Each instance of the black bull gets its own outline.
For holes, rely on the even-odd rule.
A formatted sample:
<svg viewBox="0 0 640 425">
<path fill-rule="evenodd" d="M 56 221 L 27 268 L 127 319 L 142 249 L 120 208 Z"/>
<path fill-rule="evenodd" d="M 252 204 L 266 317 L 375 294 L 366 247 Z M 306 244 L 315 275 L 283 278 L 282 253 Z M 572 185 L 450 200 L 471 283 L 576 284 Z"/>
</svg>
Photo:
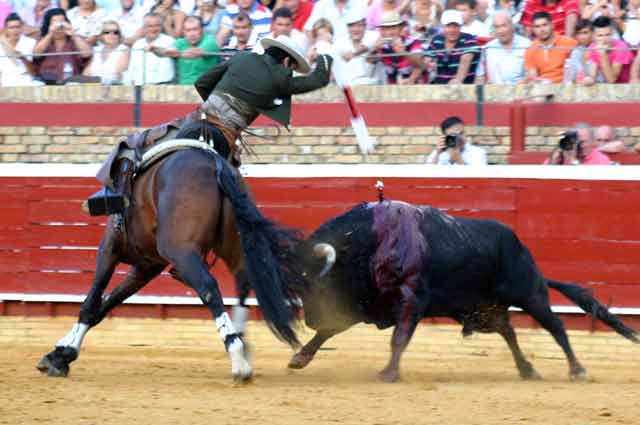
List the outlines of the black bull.
<svg viewBox="0 0 640 425">
<path fill-rule="evenodd" d="M 380 203 L 360 204 L 348 212 L 323 224 L 309 237 L 305 248 L 311 261 L 306 267 L 310 282 L 309 288 L 300 294 L 303 301 L 307 325 L 318 332 L 292 359 L 288 367 L 299 368 L 306 366 L 327 339 L 359 322 L 373 323 L 380 328 L 395 326 L 391 342 L 392 355 L 388 364 L 379 376 L 385 381 L 396 381 L 399 377 L 399 361 L 420 319 L 426 317 L 450 317 L 463 324 L 463 334 L 468 335 L 474 331 L 499 333 L 508 344 L 521 377 L 527 380 L 540 377 L 519 348 L 514 330 L 509 320 L 508 309 L 512 306 L 518 307 L 532 316 L 551 334 L 567 355 L 570 378 L 583 378 L 586 372 L 574 355 L 562 322 L 550 309 L 548 288 L 553 288 L 628 339 L 639 342 L 635 331 L 626 326 L 580 286 L 544 279 L 529 251 L 510 228 L 496 221 L 455 218 L 430 207 L 416 207 L 403 202 L 386 202 Z"/>
</svg>

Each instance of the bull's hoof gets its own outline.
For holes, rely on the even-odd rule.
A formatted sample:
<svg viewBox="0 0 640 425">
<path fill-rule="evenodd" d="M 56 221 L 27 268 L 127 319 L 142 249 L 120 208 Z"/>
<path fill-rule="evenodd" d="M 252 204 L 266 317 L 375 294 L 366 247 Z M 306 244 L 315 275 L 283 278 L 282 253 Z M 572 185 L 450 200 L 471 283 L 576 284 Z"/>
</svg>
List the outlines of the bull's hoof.
<svg viewBox="0 0 640 425">
<path fill-rule="evenodd" d="M 387 383 L 391 383 L 399 381 L 400 377 L 400 375 L 397 369 L 395 369 L 385 368 L 385 369 L 380 372 L 379 372 L 378 376 L 380 380 Z"/>
<path fill-rule="evenodd" d="M 314 357 L 311 355 L 305 354 L 301 352 L 297 352 L 291 359 L 288 365 L 288 368 L 295 369 L 301 369 L 308 365 Z"/>
<path fill-rule="evenodd" d="M 532 370 L 525 373 L 520 373 L 521 378 L 524 380 L 542 380 L 542 376 L 536 371 L 532 369 Z"/>
<path fill-rule="evenodd" d="M 579 382 L 583 382 L 587 380 L 587 374 L 585 369 L 581 367 L 580 368 L 572 369 L 569 374 L 569 377 L 571 381 Z"/>
</svg>

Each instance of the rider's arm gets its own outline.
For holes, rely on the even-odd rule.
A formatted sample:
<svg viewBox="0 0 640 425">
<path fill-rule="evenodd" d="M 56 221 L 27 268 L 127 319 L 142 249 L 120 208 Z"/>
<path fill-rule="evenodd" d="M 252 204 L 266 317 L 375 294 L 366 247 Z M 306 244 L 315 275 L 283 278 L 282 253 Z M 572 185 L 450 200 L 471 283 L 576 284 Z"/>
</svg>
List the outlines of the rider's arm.
<svg viewBox="0 0 640 425">
<path fill-rule="evenodd" d="M 332 60 L 331 56 L 323 54 L 324 55 L 318 55 L 315 69 L 308 75 L 290 78 L 288 86 L 283 88 L 283 94 L 296 94 L 309 92 L 324 87 L 329 83 Z"/>
<path fill-rule="evenodd" d="M 229 65 L 230 61 L 224 61 L 203 74 L 197 80 L 194 85 L 196 89 L 203 101 L 206 101 L 213 90 L 226 71 Z"/>
</svg>

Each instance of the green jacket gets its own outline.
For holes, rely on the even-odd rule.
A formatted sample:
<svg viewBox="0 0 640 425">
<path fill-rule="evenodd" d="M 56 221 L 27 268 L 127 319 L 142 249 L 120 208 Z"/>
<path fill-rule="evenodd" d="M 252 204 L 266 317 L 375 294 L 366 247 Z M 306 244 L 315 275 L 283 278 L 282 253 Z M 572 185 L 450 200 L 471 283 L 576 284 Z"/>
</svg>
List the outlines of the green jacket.
<svg viewBox="0 0 640 425">
<path fill-rule="evenodd" d="M 246 52 L 235 54 L 231 59 L 216 66 L 205 73 L 195 82 L 195 88 L 205 102 L 213 90 L 227 93 L 253 106 L 260 112 L 286 127 L 289 125 L 291 113 L 291 95 L 308 92 L 321 88 L 327 85 L 330 79 L 331 57 L 325 55 L 326 62 L 319 56 L 316 68 L 308 75 L 294 77 L 291 70 L 278 63 L 269 55 Z"/>
</svg>

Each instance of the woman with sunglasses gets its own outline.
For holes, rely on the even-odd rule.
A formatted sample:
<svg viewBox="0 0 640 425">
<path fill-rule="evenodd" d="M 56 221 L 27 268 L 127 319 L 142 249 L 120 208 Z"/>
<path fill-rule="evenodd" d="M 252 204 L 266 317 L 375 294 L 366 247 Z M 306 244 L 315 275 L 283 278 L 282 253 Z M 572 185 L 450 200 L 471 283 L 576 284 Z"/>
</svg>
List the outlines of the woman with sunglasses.
<svg viewBox="0 0 640 425">
<path fill-rule="evenodd" d="M 102 30 L 99 37 L 99 44 L 94 49 L 94 54 L 89 65 L 85 68 L 84 75 L 94 77 L 100 77 L 102 84 L 121 84 L 123 72 L 127 70 L 129 63 L 130 55 L 128 47 L 122 43 L 122 35 L 118 23 L 109 19 L 103 23 Z"/>
</svg>

